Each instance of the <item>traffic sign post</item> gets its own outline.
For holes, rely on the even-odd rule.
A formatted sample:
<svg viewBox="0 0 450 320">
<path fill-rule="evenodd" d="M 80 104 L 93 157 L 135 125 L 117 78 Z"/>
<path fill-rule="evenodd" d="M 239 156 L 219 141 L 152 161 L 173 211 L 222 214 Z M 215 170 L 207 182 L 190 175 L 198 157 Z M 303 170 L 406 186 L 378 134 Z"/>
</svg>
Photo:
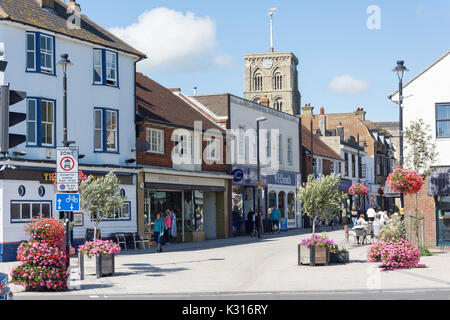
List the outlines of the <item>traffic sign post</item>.
<svg viewBox="0 0 450 320">
<path fill-rule="evenodd" d="M 78 190 L 79 177 L 78 174 L 78 147 L 57 147 L 57 188 L 58 192 L 77 192 Z"/>
</svg>

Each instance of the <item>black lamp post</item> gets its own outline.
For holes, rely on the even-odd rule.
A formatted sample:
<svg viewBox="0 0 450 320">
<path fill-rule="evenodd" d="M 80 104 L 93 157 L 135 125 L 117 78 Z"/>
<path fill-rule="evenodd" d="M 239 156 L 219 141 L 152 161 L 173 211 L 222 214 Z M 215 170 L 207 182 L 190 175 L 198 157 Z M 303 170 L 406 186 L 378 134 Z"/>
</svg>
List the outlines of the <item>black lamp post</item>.
<svg viewBox="0 0 450 320">
<path fill-rule="evenodd" d="M 67 115 L 67 71 L 68 67 L 74 65 L 68 58 L 68 54 L 62 54 L 60 60 L 57 65 L 61 66 L 63 71 L 63 140 L 62 142 L 64 147 L 68 147 L 76 142 L 68 141 Z M 64 211 L 64 219 L 66 232 L 65 241 L 66 245 L 67 267 L 68 269 L 70 265 L 70 228 L 71 212 Z"/>
<path fill-rule="evenodd" d="M 262 238 L 262 227 L 263 220 L 261 214 L 260 215 L 261 208 L 262 188 L 261 174 L 260 155 L 260 122 L 266 121 L 268 117 L 261 117 L 256 119 L 257 127 L 257 169 L 258 191 L 258 196 L 257 213 L 257 217 L 259 221 L 258 232 L 258 238 Z"/>
<path fill-rule="evenodd" d="M 393 72 L 397 73 L 397 74 L 399 81 L 399 115 L 400 149 L 400 165 L 403 165 L 404 161 L 403 144 L 403 134 L 404 136 L 403 127 L 403 78 L 405 73 L 409 71 L 404 65 L 404 61 L 400 60 L 401 61 L 397 61 L 397 65 L 393 70 Z M 400 197 L 401 201 L 401 207 L 404 208 L 404 197 L 402 193 Z"/>
</svg>

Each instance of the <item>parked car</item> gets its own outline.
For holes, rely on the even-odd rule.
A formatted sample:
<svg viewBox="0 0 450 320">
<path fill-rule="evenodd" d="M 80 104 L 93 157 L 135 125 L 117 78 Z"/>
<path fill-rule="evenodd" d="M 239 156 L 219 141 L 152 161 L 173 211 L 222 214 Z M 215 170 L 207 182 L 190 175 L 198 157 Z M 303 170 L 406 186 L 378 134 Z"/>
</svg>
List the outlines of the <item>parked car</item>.
<svg viewBox="0 0 450 320">
<path fill-rule="evenodd" d="M 0 300 L 12 300 L 12 294 L 10 291 L 10 290 L 7 285 L 8 283 L 8 275 L 6 274 L 0 273 Z"/>
</svg>

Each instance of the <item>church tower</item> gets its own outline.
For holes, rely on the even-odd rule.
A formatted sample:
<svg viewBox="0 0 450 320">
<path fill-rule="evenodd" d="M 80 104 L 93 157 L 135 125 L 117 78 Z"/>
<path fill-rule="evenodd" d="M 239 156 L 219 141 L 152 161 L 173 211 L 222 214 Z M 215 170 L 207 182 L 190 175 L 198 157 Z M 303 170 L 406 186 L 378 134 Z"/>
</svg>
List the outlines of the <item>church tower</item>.
<svg viewBox="0 0 450 320">
<path fill-rule="evenodd" d="M 244 57 L 245 62 L 244 71 L 244 98 L 260 104 L 266 96 L 269 101 L 269 107 L 274 109 L 295 115 L 300 115 L 301 96 L 298 87 L 298 70 L 297 72 L 298 61 L 297 57 L 291 52 L 275 52 L 273 44 L 273 13 L 275 9 L 271 9 L 270 15 L 271 31 L 271 47 L 269 52 L 265 53 L 245 54 Z"/>
</svg>

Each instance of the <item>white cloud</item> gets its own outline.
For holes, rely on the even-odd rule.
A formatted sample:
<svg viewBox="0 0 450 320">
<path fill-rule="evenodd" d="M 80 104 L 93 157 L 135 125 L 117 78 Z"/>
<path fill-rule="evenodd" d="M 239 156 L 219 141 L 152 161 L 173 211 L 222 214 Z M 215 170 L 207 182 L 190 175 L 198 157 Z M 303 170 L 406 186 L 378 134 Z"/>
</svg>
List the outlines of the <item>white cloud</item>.
<svg viewBox="0 0 450 320">
<path fill-rule="evenodd" d="M 347 95 L 353 95 L 361 93 L 367 91 L 371 85 L 368 81 L 362 80 L 357 79 L 349 75 L 343 75 L 341 76 L 337 76 L 332 79 L 328 87 L 331 91 Z"/>
<path fill-rule="evenodd" d="M 164 7 L 160 7 L 143 13 L 139 16 L 138 21 L 126 27 L 115 27 L 109 30 L 117 36 L 137 49 L 147 54 L 148 58 L 138 64 L 140 70 L 146 72 L 164 69 L 175 69 L 179 71 L 190 71 L 202 66 L 215 65 L 228 65 L 230 60 L 225 55 L 219 56 L 215 53 L 217 46 L 215 21 L 208 17 L 199 17 L 190 11 L 185 13 Z"/>
<path fill-rule="evenodd" d="M 234 66 L 234 62 L 232 56 L 227 54 L 222 54 L 224 55 L 219 55 L 215 56 L 213 60 L 213 64 L 220 67 L 232 67 Z"/>
</svg>

